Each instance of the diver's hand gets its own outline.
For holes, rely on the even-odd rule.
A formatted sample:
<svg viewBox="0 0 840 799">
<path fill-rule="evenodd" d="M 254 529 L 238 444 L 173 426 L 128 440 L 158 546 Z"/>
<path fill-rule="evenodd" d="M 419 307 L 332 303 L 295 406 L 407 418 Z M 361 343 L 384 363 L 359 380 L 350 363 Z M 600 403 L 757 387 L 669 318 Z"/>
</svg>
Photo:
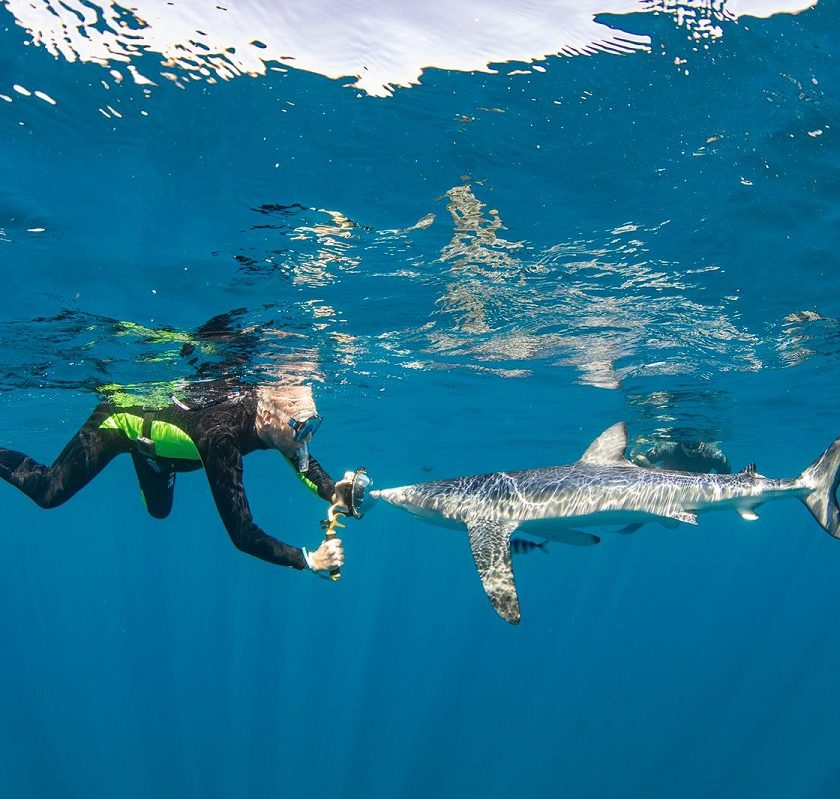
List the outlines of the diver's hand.
<svg viewBox="0 0 840 799">
<path fill-rule="evenodd" d="M 307 553 L 307 564 L 309 568 L 316 572 L 329 571 L 340 568 L 344 562 L 344 554 L 342 541 L 338 538 L 332 538 L 322 542 L 316 551 Z"/>
<path fill-rule="evenodd" d="M 351 497 L 352 485 L 355 474 L 355 471 L 346 471 L 342 479 L 335 484 L 335 489 L 330 502 L 335 505 L 339 505 L 349 510 L 351 503 Z"/>
<path fill-rule="evenodd" d="M 631 453 L 630 457 L 630 461 L 634 464 L 643 468 L 652 469 L 658 468 L 645 454 L 638 452 L 635 453 Z"/>
</svg>

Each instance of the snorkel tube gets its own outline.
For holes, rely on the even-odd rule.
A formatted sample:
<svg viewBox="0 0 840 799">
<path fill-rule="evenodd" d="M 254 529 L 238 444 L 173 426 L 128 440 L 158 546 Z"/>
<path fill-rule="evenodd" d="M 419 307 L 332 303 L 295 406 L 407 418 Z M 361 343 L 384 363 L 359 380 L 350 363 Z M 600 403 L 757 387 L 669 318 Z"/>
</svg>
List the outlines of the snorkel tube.
<svg viewBox="0 0 840 799">
<path fill-rule="evenodd" d="M 294 439 L 297 445 L 294 461 L 294 465 L 301 474 L 308 470 L 310 458 L 308 448 L 308 443 L 319 429 L 323 421 L 320 415 L 315 414 L 302 421 L 289 417 L 288 424 L 294 431 Z"/>
<path fill-rule="evenodd" d="M 307 444 L 304 443 L 298 446 L 295 452 L 292 464 L 299 474 L 303 474 L 308 470 L 310 458 Z"/>
</svg>

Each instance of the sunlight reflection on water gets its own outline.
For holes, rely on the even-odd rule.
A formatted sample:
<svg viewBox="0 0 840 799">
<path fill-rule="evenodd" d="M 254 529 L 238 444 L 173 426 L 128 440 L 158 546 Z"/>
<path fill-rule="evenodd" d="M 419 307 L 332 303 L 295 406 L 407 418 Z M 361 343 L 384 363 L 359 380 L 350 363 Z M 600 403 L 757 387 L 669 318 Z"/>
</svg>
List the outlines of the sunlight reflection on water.
<svg viewBox="0 0 840 799">
<path fill-rule="evenodd" d="M 797 13 L 813 6 L 817 0 L 717 0 L 701 3 L 684 0 L 571 0 L 560 3 L 537 2 L 526 5 L 476 0 L 438 7 L 421 3 L 395 5 L 384 0 L 366 4 L 363 12 L 332 0 L 282 6 L 258 0 L 225 4 L 210 0 L 182 0 L 176 4 L 159 0 L 134 0 L 130 8 L 107 0 L 6 0 L 7 7 L 36 44 L 69 61 L 90 61 L 110 67 L 114 78 L 147 85 L 163 77 L 184 86 L 192 80 L 226 80 L 242 74 L 261 75 L 268 69 L 298 68 L 336 79 L 350 77 L 351 85 L 373 96 L 388 96 L 396 88 L 417 84 L 425 68 L 467 71 L 491 71 L 491 63 L 537 61 L 552 55 L 577 56 L 598 53 L 628 54 L 650 49 L 650 38 L 596 21 L 596 15 L 651 13 L 667 14 L 698 39 L 715 39 L 723 35 L 723 27 L 744 15 L 764 17 L 777 13 Z M 133 62 L 143 53 L 157 53 L 162 59 L 159 74 L 141 73 Z"/>
</svg>

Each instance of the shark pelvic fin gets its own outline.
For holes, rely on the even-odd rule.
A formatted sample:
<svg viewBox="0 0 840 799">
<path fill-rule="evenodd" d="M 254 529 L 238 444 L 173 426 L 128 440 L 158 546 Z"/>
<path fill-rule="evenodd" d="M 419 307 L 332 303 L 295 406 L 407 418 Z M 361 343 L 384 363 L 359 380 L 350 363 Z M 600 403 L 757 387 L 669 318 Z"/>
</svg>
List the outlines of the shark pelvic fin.
<svg viewBox="0 0 840 799">
<path fill-rule="evenodd" d="M 629 535 L 634 533 L 640 529 L 644 525 L 641 523 L 632 523 L 620 528 L 614 532 L 624 535 Z"/>
<path fill-rule="evenodd" d="M 520 609 L 511 562 L 510 535 L 519 526 L 513 521 L 495 521 L 482 519 L 466 522 L 472 554 L 486 593 L 497 613 L 505 620 L 512 624 L 518 624 L 520 620 Z"/>
<path fill-rule="evenodd" d="M 692 525 L 699 525 L 696 514 L 685 511 L 672 511 L 658 518 L 660 523 L 667 528 L 676 528 L 680 522 Z"/>
<path fill-rule="evenodd" d="M 625 455 L 628 443 L 627 427 L 623 421 L 610 427 L 591 443 L 580 459 L 581 463 L 600 465 L 630 464 Z"/>
<path fill-rule="evenodd" d="M 560 528 L 551 534 L 551 540 L 561 543 L 573 546 L 591 546 L 600 543 L 601 539 L 598 536 L 573 529 L 567 528 Z"/>
</svg>

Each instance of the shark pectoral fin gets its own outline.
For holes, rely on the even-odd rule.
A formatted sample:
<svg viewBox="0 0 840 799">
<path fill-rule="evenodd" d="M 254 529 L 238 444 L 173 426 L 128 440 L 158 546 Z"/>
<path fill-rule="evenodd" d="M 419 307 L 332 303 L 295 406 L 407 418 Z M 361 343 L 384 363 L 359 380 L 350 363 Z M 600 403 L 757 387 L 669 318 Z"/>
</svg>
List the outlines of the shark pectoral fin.
<svg viewBox="0 0 840 799">
<path fill-rule="evenodd" d="M 520 608 L 512 568 L 509 538 L 517 526 L 516 522 L 484 520 L 466 522 L 474 561 L 486 593 L 497 613 L 505 620 L 512 624 L 518 624 L 520 620 Z"/>
<path fill-rule="evenodd" d="M 758 514 L 752 509 L 748 509 L 739 509 L 738 512 L 741 517 L 745 520 L 750 521 L 754 521 L 759 518 Z"/>
<path fill-rule="evenodd" d="M 597 536 L 572 529 L 567 528 L 563 528 L 553 532 L 550 536 L 551 540 L 561 543 L 574 546 L 591 546 L 600 543 L 601 539 Z"/>
</svg>

